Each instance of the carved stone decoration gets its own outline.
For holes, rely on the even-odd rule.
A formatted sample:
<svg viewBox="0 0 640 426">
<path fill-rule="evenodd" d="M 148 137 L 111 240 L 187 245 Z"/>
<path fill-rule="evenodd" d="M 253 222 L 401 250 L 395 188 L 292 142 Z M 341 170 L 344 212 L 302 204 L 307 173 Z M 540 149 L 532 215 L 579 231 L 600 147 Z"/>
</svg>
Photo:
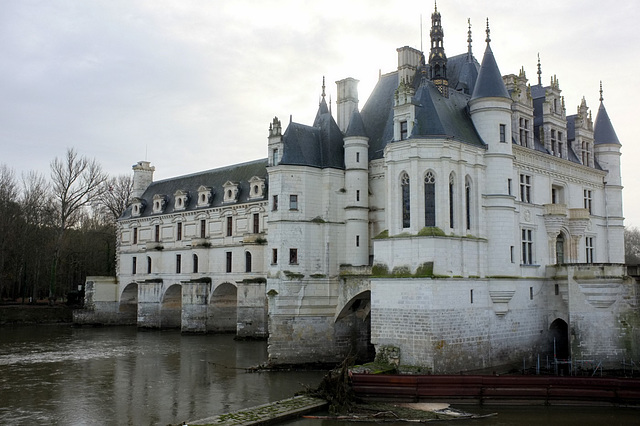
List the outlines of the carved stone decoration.
<svg viewBox="0 0 640 426">
<path fill-rule="evenodd" d="M 585 231 L 590 224 L 590 215 L 588 210 L 583 208 L 574 208 L 569 210 L 569 229 L 572 235 L 578 237 L 582 237 Z"/>
<path fill-rule="evenodd" d="M 489 293 L 491 299 L 494 305 L 494 311 L 496 315 L 501 316 L 505 315 L 508 311 L 508 304 L 511 299 L 515 293 L 515 290 L 490 290 Z"/>
<path fill-rule="evenodd" d="M 620 289 L 620 285 L 616 283 L 605 283 L 607 284 L 600 283 L 586 284 L 579 284 L 580 291 L 584 294 L 587 302 L 591 305 L 597 308 L 607 308 L 614 304 L 617 299 Z"/>
<path fill-rule="evenodd" d="M 567 209 L 565 204 L 544 204 L 545 211 L 544 216 L 545 226 L 548 234 L 550 238 L 555 238 L 560 233 L 561 229 L 567 225 Z"/>
</svg>

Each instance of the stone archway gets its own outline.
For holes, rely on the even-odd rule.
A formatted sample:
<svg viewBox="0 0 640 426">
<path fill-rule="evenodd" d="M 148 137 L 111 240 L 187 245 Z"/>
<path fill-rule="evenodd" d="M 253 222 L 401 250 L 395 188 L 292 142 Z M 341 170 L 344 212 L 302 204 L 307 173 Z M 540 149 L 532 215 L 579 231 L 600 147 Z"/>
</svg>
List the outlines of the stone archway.
<svg viewBox="0 0 640 426">
<path fill-rule="evenodd" d="M 161 316 L 160 327 L 164 329 L 181 328 L 182 300 L 182 286 L 178 284 L 173 284 L 166 290 L 162 299 L 160 315 Z"/>
<path fill-rule="evenodd" d="M 236 333 L 237 329 L 237 287 L 230 283 L 226 282 L 217 286 L 214 290 L 210 299 L 208 320 L 207 321 L 207 330 L 217 333 Z"/>
<path fill-rule="evenodd" d="M 570 357 L 570 348 L 569 341 L 568 324 L 563 319 L 557 318 L 551 324 L 549 328 L 548 352 L 553 356 L 554 361 L 558 361 L 558 371 L 566 371 L 568 368 L 566 362 Z"/>
<path fill-rule="evenodd" d="M 375 349 L 371 342 L 371 290 L 366 290 L 354 296 L 343 306 L 336 318 L 334 326 L 334 332 L 337 346 L 345 348 L 347 352 L 343 355 L 351 354 L 357 356 L 357 362 L 361 363 L 372 361 L 375 355 Z"/>
<path fill-rule="evenodd" d="M 119 307 L 119 313 L 123 319 L 124 323 L 128 323 L 131 322 L 135 324 L 137 319 L 138 297 L 138 284 L 134 282 L 127 285 L 123 290 L 120 296 Z"/>
</svg>

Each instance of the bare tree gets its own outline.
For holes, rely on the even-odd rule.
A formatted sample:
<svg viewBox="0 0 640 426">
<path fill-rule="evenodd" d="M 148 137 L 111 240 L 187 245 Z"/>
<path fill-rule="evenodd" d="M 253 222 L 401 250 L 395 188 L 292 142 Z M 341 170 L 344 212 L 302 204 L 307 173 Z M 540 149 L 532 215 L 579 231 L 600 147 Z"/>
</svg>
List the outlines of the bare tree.
<svg viewBox="0 0 640 426">
<path fill-rule="evenodd" d="M 108 179 L 104 184 L 104 190 L 98 200 L 98 205 L 100 209 L 105 209 L 111 220 L 114 221 L 120 217 L 130 202 L 133 186 L 133 180 L 131 175 L 121 175 Z"/>
<path fill-rule="evenodd" d="M 82 210 L 98 199 L 104 191 L 104 183 L 107 178 L 100 165 L 94 160 L 90 160 L 85 157 L 79 157 L 74 148 L 68 148 L 66 154 L 62 159 L 56 158 L 50 163 L 51 172 L 52 192 L 55 203 L 57 223 L 57 243 L 52 268 L 52 273 L 50 283 L 50 299 L 55 297 L 56 270 L 60 260 L 60 249 L 66 231 L 75 225 L 82 215 Z"/>
<path fill-rule="evenodd" d="M 8 282 L 16 279 L 14 271 L 9 271 L 7 267 L 12 264 L 8 261 L 15 255 L 14 245 L 17 241 L 16 234 L 20 217 L 20 211 L 18 201 L 18 187 L 13 170 L 3 163 L 0 167 L 0 297 L 6 295 Z"/>
<path fill-rule="evenodd" d="M 625 228 L 624 232 L 625 240 L 625 263 L 629 265 L 636 265 L 640 264 L 640 230 L 635 227 L 631 228 Z"/>
</svg>

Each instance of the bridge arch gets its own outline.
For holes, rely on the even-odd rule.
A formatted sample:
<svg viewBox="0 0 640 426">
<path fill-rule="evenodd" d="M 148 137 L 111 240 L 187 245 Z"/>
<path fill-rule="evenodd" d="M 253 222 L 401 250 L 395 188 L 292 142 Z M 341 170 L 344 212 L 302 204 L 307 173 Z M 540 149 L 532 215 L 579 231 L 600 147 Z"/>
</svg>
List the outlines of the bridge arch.
<svg viewBox="0 0 640 426">
<path fill-rule="evenodd" d="M 212 291 L 209 303 L 209 311 L 207 323 L 207 330 L 212 332 L 221 333 L 236 333 L 237 329 L 237 314 L 238 310 L 237 305 L 237 286 L 228 282 L 224 282 L 217 285 Z"/>
<path fill-rule="evenodd" d="M 168 287 L 163 296 L 162 299 L 160 314 L 161 318 L 160 327 L 164 329 L 175 328 L 181 328 L 182 302 L 182 286 L 179 284 L 173 284 Z"/>
<path fill-rule="evenodd" d="M 352 297 L 340 310 L 336 318 L 334 326 L 336 340 L 339 346 L 351 348 L 352 354 L 357 357 L 357 362 L 365 362 L 372 361 L 375 355 L 375 350 L 371 342 L 371 290 L 365 290 Z"/>
<path fill-rule="evenodd" d="M 120 314 L 125 320 L 129 320 L 135 323 L 137 317 L 138 299 L 138 283 L 132 282 L 125 286 L 120 295 L 119 307 L 118 308 Z"/>
</svg>

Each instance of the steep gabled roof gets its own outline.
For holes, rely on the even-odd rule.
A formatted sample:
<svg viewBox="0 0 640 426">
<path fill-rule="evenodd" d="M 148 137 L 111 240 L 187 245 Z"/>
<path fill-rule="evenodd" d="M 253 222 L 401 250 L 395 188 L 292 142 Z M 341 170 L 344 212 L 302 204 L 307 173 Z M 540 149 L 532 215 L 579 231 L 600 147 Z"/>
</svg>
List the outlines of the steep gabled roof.
<svg viewBox="0 0 640 426">
<path fill-rule="evenodd" d="M 475 129 L 467 109 L 468 96 L 461 92 L 449 91 L 449 97 L 444 97 L 431 81 L 424 81 L 418 89 L 414 98 L 417 104 L 415 122 L 411 137 L 432 136 L 439 136 L 451 138 L 461 142 L 481 147 L 485 146 Z"/>
<path fill-rule="evenodd" d="M 283 136 L 283 156 L 279 164 L 288 165 L 297 165 L 321 168 L 331 168 L 344 169 L 344 142 L 341 131 L 331 115 L 323 96 L 313 126 L 308 126 L 294 122 L 290 123 Z"/>
</svg>

